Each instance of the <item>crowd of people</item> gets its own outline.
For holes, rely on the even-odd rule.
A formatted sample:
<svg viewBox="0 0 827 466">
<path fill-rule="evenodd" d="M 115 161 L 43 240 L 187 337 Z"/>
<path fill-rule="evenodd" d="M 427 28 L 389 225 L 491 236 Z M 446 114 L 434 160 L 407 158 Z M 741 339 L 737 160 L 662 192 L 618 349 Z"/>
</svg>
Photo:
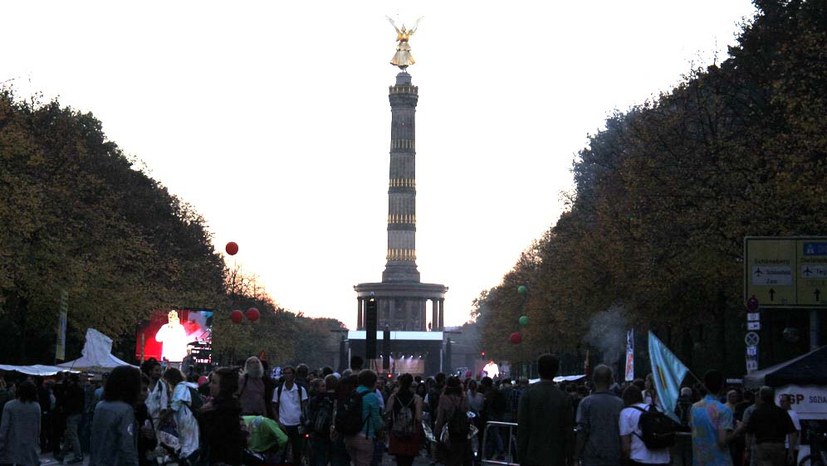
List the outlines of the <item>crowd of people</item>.
<svg viewBox="0 0 827 466">
<path fill-rule="evenodd" d="M 775 405 L 775 390 L 769 387 L 762 387 L 753 403 L 752 394 L 733 387 L 724 394 L 725 380 L 721 372 L 713 370 L 707 372 L 700 383 L 682 388 L 675 411 L 671 413 L 664 412 L 650 373 L 646 380 L 636 380 L 624 386 L 614 382 L 612 370 L 607 365 L 599 365 L 593 371 L 590 390 L 584 385 L 560 388 L 551 381 L 559 364 L 555 356 L 544 355 L 537 361 L 541 380 L 527 389 L 520 400 L 517 419 L 518 463 L 525 465 L 564 465 L 605 466 L 614 465 L 781 466 L 797 464 L 800 426 L 786 396 L 781 396 L 781 406 Z"/>
<path fill-rule="evenodd" d="M 504 464 L 609 466 L 650 464 L 760 466 L 792 464 L 797 454 L 799 425 L 786 397 L 776 407 L 774 390 L 765 386 L 753 397 L 752 392 L 729 388 L 723 396 L 724 378 L 720 372 L 709 370 L 701 384 L 683 387 L 674 413 L 671 439 L 658 438 L 653 427 L 660 404 L 651 377 L 622 385 L 614 381 L 611 368 L 599 364 L 586 382 L 555 384 L 559 360 L 549 353 L 538 358 L 539 381 L 447 376 L 441 373 L 429 378 L 404 374 L 390 380 L 362 367 L 362 358 L 354 357 L 349 368 L 340 374 L 329 368 L 311 370 L 305 365 L 282 367 L 279 379 L 273 379 L 265 361 L 250 356 L 240 367 L 220 367 L 205 375 L 191 372 L 188 376 L 151 358 L 139 368 L 120 366 L 99 381 L 70 373 L 39 381 L 30 377 L 7 386 L 0 377 L 0 402 L 4 402 L 0 424 L 0 464 L 39 465 L 39 453 L 51 453 L 56 460 L 80 464 L 88 454 L 89 465 L 104 466 L 165 464 L 192 465 L 245 465 L 378 466 L 386 453 L 400 466 L 411 466 L 418 455 L 447 466 L 469 465 L 483 458 Z"/>
</svg>

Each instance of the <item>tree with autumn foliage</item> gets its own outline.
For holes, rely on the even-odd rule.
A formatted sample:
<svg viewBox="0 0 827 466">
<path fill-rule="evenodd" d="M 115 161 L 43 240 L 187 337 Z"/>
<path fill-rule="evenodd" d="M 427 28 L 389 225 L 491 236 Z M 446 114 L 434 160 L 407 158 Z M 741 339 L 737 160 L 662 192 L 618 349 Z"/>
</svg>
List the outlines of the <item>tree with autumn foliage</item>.
<svg viewBox="0 0 827 466">
<path fill-rule="evenodd" d="M 0 90 L 0 351 L 4 363 L 42 363 L 54 361 L 59 302 L 62 291 L 68 294 L 67 359 L 80 354 L 86 328 L 92 327 L 113 337 L 116 354 L 126 358 L 134 346 L 136 325 L 156 310 L 181 306 L 215 309 L 216 350 L 228 363 L 265 351 L 272 360 L 332 364 L 338 347 L 334 331 L 344 327 L 333 319 L 308 319 L 281 309 L 250 279 L 228 269 L 214 247 L 204 221 L 195 208 L 170 194 L 164 186 L 144 173 L 103 132 L 101 123 L 92 115 L 61 106 L 57 101 L 41 103 L 36 96 L 27 101 L 18 100 L 10 89 Z M 228 318 L 232 309 L 258 307 L 262 315 L 258 324 L 233 325 Z"/>
<path fill-rule="evenodd" d="M 743 237 L 748 236 L 824 235 L 827 230 L 825 184 L 827 161 L 827 3 L 818 1 L 757 0 L 755 18 L 745 26 L 727 61 L 689 74 L 681 85 L 657 98 L 607 119 L 605 129 L 591 137 L 572 167 L 576 186 L 566 213 L 526 253 L 499 286 L 483 294 L 476 306 L 484 345 L 496 357 L 510 360 L 530 356 L 508 342 L 509 329 L 515 328 L 515 286 L 522 283 L 531 288 L 523 310 L 531 322 L 524 331 L 523 345 L 538 350 L 550 349 L 576 359 L 583 356 L 584 340 L 591 322 L 610 309 L 621 309 L 624 320 L 642 334 L 653 329 L 686 363 L 700 371 L 715 366 L 736 374 L 743 373 Z M 783 327 L 807 325 L 800 313 L 776 312 L 767 314 L 767 345 L 762 344 L 762 360 L 787 358 L 806 349 L 806 342 L 782 341 Z"/>
<path fill-rule="evenodd" d="M 155 309 L 186 303 L 213 308 L 222 297 L 223 261 L 214 251 L 201 217 L 190 207 L 168 193 L 165 188 L 135 168 L 114 143 L 106 139 L 100 122 L 92 116 L 62 106 L 56 101 L 41 104 L 35 97 L 28 101 L 17 100 L 11 90 L 0 91 L 0 256 L 0 350 L 9 359 L 42 363 L 53 358 L 58 305 L 61 290 L 69 293 L 69 341 L 80 346 L 86 327 L 94 327 L 107 334 L 117 336 L 133 332 L 135 323 Z"/>
</svg>

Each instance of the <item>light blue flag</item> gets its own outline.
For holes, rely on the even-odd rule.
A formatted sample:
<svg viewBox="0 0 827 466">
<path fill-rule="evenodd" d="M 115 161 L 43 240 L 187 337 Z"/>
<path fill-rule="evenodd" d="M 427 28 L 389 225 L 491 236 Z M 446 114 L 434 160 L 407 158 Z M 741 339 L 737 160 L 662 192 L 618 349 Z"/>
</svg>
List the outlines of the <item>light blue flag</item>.
<svg viewBox="0 0 827 466">
<path fill-rule="evenodd" d="M 660 401 L 660 405 L 664 410 L 666 414 L 673 418 L 676 418 L 675 412 L 681 384 L 688 371 L 687 367 L 650 331 L 648 334 L 648 347 L 654 383 Z"/>
</svg>

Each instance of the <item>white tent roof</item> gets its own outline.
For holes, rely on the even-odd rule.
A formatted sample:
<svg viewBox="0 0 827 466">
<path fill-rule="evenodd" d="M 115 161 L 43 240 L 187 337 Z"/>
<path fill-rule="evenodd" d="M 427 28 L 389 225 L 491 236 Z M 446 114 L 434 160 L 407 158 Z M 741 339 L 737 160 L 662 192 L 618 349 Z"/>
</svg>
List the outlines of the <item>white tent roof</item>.
<svg viewBox="0 0 827 466">
<path fill-rule="evenodd" d="M 16 366 L 17 365 L 0 365 L 0 370 L 7 371 L 16 371 L 27 375 L 40 376 L 50 376 L 60 372 L 64 372 L 68 369 L 61 367 L 42 365 Z"/>
<path fill-rule="evenodd" d="M 553 382 L 557 383 L 566 382 L 577 381 L 582 379 L 586 377 L 585 373 L 578 375 L 556 376 L 553 378 Z M 540 381 L 540 377 L 535 379 L 530 379 L 528 384 L 533 384 Z"/>
<path fill-rule="evenodd" d="M 119 366 L 131 365 L 111 355 L 112 339 L 93 328 L 88 328 L 86 334 L 86 339 L 82 353 L 82 357 L 75 360 L 58 364 L 59 367 L 75 370 L 81 370 L 95 372 L 105 372 Z"/>
</svg>

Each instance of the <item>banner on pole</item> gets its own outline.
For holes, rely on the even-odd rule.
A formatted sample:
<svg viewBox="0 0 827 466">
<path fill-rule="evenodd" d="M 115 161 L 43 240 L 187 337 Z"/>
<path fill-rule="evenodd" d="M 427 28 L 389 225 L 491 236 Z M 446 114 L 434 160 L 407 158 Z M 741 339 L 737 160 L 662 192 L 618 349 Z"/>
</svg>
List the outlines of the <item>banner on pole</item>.
<svg viewBox="0 0 827 466">
<path fill-rule="evenodd" d="M 634 329 L 627 330 L 626 343 L 626 353 L 625 374 L 624 381 L 629 382 L 634 381 Z"/>
<path fill-rule="evenodd" d="M 59 318 L 57 326 L 57 337 L 55 359 L 61 361 L 65 361 L 65 352 L 66 334 L 68 310 L 68 290 L 61 290 L 60 294 L 59 313 Z"/>
</svg>

